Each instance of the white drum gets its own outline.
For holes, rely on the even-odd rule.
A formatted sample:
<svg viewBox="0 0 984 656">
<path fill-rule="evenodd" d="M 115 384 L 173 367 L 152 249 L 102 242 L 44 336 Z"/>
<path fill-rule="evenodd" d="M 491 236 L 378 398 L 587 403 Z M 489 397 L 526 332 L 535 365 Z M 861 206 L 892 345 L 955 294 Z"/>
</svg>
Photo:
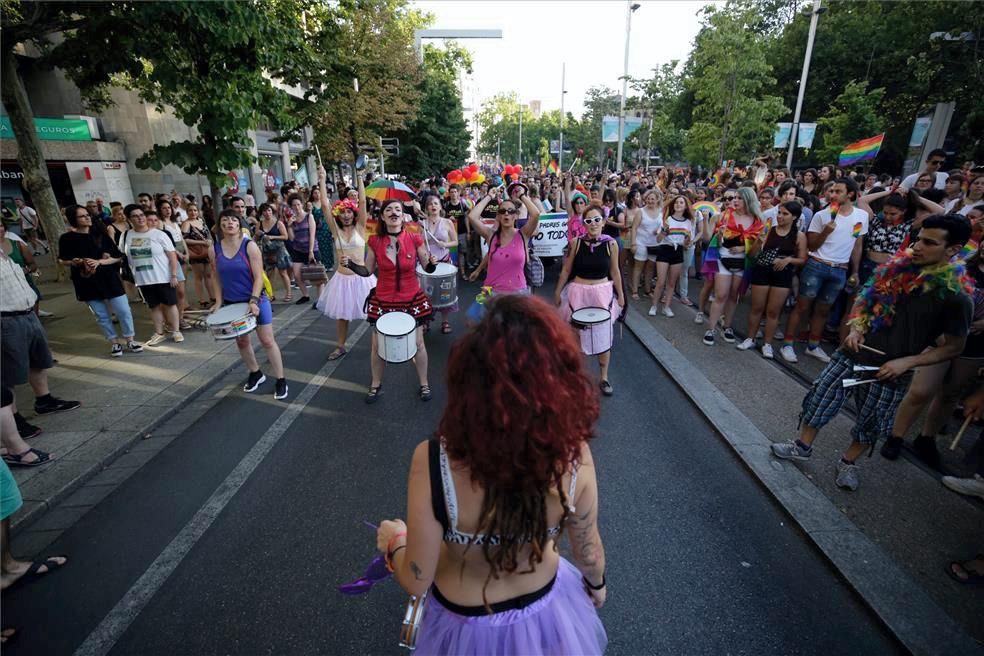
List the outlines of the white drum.
<svg viewBox="0 0 984 656">
<path fill-rule="evenodd" d="M 378 335 L 377 342 L 377 352 L 380 358 L 387 362 L 394 363 L 406 362 L 415 356 L 417 350 L 416 339 L 416 322 L 411 315 L 404 312 L 389 312 L 381 316 L 376 322 L 375 327 Z"/>
<path fill-rule="evenodd" d="M 582 352 L 587 355 L 598 355 L 611 350 L 613 339 L 613 332 L 611 322 L 611 311 L 598 307 L 586 307 L 572 312 L 571 321 L 575 328 L 579 329 Z"/>
<path fill-rule="evenodd" d="M 217 340 L 223 340 L 234 339 L 239 336 L 248 334 L 255 330 L 257 325 L 256 318 L 251 314 L 247 303 L 238 303 L 224 306 L 206 318 L 206 324 L 213 337 Z"/>
<path fill-rule="evenodd" d="M 453 264 L 443 262 L 437 263 L 434 273 L 426 273 L 418 263 L 416 270 L 418 281 L 423 292 L 430 298 L 433 308 L 438 309 L 449 307 L 457 303 L 457 286 L 458 270 Z"/>
</svg>

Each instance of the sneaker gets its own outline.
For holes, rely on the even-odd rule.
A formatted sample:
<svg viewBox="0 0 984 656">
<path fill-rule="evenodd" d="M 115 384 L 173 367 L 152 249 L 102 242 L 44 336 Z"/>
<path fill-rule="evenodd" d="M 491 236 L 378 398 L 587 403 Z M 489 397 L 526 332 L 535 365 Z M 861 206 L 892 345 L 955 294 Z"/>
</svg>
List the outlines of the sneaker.
<svg viewBox="0 0 984 656">
<path fill-rule="evenodd" d="M 274 396 L 275 400 L 280 400 L 286 398 L 288 394 L 288 388 L 287 383 L 285 378 L 281 378 L 276 380 Z"/>
<path fill-rule="evenodd" d="M 758 328 L 755 335 L 755 339 L 763 339 L 764 337 L 764 332 L 762 328 Z"/>
<path fill-rule="evenodd" d="M 774 353 L 772 345 L 767 343 L 762 345 L 761 350 L 761 354 L 763 358 L 768 359 L 774 359 Z"/>
<path fill-rule="evenodd" d="M 17 431 L 21 438 L 26 440 L 40 435 L 43 431 L 41 427 L 31 424 L 18 413 L 14 413 Z"/>
<path fill-rule="evenodd" d="M 694 322 L 699 325 L 703 324 L 705 321 L 705 316 L 703 312 L 697 312 L 695 317 Z"/>
<path fill-rule="evenodd" d="M 771 448 L 773 455 L 781 459 L 805 461 L 811 457 L 813 450 L 812 448 L 806 449 L 802 448 L 794 439 L 790 441 L 779 443 L 772 443 Z"/>
<path fill-rule="evenodd" d="M 777 328 L 773 336 L 773 340 L 780 341 L 784 340 L 784 332 L 781 328 Z"/>
<path fill-rule="evenodd" d="M 259 368 L 256 372 L 250 372 L 247 380 L 243 386 L 243 391 L 249 393 L 255 391 L 260 385 L 266 381 L 266 377 Z"/>
<path fill-rule="evenodd" d="M 886 439 L 880 450 L 880 454 L 885 458 L 889 460 L 895 460 L 899 457 L 904 441 L 902 437 L 891 436 Z"/>
<path fill-rule="evenodd" d="M 647 315 L 653 317 L 657 316 L 657 307 L 654 305 L 652 305 L 649 310 Z"/>
<path fill-rule="evenodd" d="M 715 342 L 715 335 L 714 330 L 709 330 L 705 332 L 702 340 L 705 345 L 709 346 L 713 346 Z"/>
<path fill-rule="evenodd" d="M 172 331 L 171 336 L 172 340 L 176 343 L 180 343 L 184 341 L 184 337 L 182 333 L 178 330 L 179 331 Z"/>
<path fill-rule="evenodd" d="M 311 300 L 309 296 L 303 296 L 293 303 L 296 305 L 303 305 L 310 302 Z"/>
<path fill-rule="evenodd" d="M 913 442 L 913 450 L 916 456 L 927 465 L 933 468 L 939 468 L 941 463 L 939 454 L 934 436 L 918 435 Z"/>
<path fill-rule="evenodd" d="M 941 480 L 944 486 L 960 494 L 971 496 L 976 496 L 984 500 L 984 479 L 980 474 L 976 474 L 971 478 L 960 478 L 952 476 L 943 476 Z"/>
<path fill-rule="evenodd" d="M 786 362 L 793 363 L 798 363 L 798 358 L 795 351 L 793 346 L 789 344 L 781 346 L 780 352 L 781 356 Z"/>
<path fill-rule="evenodd" d="M 730 343 L 735 343 L 736 339 L 733 329 L 730 327 L 726 327 L 728 328 L 724 328 L 723 334 L 723 338 L 725 342 Z"/>
<path fill-rule="evenodd" d="M 55 315 L 51 312 L 39 309 L 38 312 L 38 317 L 41 318 L 48 318 L 53 316 Z"/>
<path fill-rule="evenodd" d="M 743 340 L 743 341 L 736 345 L 736 349 L 744 351 L 755 347 L 755 341 L 751 338 L 747 338 Z"/>
<path fill-rule="evenodd" d="M 139 353 L 143 352 L 143 346 L 135 341 L 131 340 L 127 344 L 127 349 L 132 353 Z"/>
<path fill-rule="evenodd" d="M 614 392 L 613 387 L 608 380 L 602 380 L 600 383 L 600 388 L 604 396 L 612 396 Z"/>
<path fill-rule="evenodd" d="M 808 347 L 805 352 L 806 355 L 813 357 L 819 360 L 824 363 L 830 363 L 830 357 L 826 353 L 820 346 L 812 347 L 813 348 Z"/>
<path fill-rule="evenodd" d="M 117 343 L 113 343 L 111 347 L 111 357 L 121 357 L 123 354 L 123 348 L 121 344 Z"/>
<path fill-rule="evenodd" d="M 837 466 L 837 470 L 836 485 L 841 488 L 851 491 L 857 490 L 859 486 L 859 466 L 840 461 Z"/>
<path fill-rule="evenodd" d="M 58 399 L 50 395 L 45 402 L 36 401 L 34 407 L 36 413 L 40 415 L 53 413 L 63 411 L 73 410 L 80 407 L 81 403 L 76 401 Z"/>
<path fill-rule="evenodd" d="M 154 347 L 166 341 L 166 335 L 162 333 L 154 333 L 152 336 L 145 344 L 148 347 Z"/>
<path fill-rule="evenodd" d="M 674 317 L 675 315 L 669 305 L 667 305 L 662 308 L 661 313 L 664 316 L 670 318 Z"/>
</svg>

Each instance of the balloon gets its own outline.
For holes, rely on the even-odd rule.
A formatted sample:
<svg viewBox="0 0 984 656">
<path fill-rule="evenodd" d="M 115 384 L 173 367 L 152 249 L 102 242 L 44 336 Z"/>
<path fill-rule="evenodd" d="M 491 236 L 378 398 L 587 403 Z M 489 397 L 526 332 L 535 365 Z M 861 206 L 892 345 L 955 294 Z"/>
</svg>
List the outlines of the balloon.
<svg viewBox="0 0 984 656">
<path fill-rule="evenodd" d="M 584 152 L 583 149 L 578 149 L 577 151 L 577 155 L 578 157 L 582 157 Z"/>
<path fill-rule="evenodd" d="M 486 178 L 485 178 L 484 174 L 480 173 L 476 176 L 475 182 L 479 184 L 480 184 L 484 182 Z"/>
<path fill-rule="evenodd" d="M 448 179 L 462 177 L 462 172 L 458 169 L 457 169 L 450 171 L 448 174 Z"/>
<path fill-rule="evenodd" d="M 512 175 L 513 171 L 513 166 L 511 165 L 505 165 L 503 172 L 506 175 Z"/>
<path fill-rule="evenodd" d="M 475 164 L 471 164 L 466 167 L 464 171 L 466 175 L 466 177 L 470 177 L 474 175 L 478 170 L 478 166 Z"/>
<path fill-rule="evenodd" d="M 523 167 L 521 164 L 517 164 L 516 166 L 515 164 L 515 173 L 519 174 L 523 171 Z"/>
</svg>

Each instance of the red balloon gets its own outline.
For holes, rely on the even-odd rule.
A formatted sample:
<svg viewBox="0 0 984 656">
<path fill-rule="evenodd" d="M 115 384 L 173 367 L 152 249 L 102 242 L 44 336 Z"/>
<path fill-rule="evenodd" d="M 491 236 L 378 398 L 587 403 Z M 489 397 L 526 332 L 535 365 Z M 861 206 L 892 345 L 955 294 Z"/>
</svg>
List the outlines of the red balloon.
<svg viewBox="0 0 984 656">
<path fill-rule="evenodd" d="M 521 164 L 517 164 L 516 166 L 515 164 L 515 173 L 519 174 L 523 171 L 523 167 Z"/>
<path fill-rule="evenodd" d="M 466 176 L 470 177 L 474 175 L 478 170 L 478 166 L 475 164 L 469 164 L 465 169 Z"/>
<path fill-rule="evenodd" d="M 583 149 L 578 149 L 577 153 L 578 157 L 579 157 L 583 156 Z"/>
</svg>

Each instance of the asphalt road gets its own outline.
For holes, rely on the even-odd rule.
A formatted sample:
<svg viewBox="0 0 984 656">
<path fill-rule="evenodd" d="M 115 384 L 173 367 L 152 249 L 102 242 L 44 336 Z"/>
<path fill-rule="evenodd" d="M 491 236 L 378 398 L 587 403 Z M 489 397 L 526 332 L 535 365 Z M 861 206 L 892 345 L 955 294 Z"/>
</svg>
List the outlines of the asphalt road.
<svg viewBox="0 0 984 656">
<path fill-rule="evenodd" d="M 334 590 L 338 584 L 356 578 L 374 553 L 374 532 L 362 523 L 405 514 L 406 476 L 413 447 L 433 432 L 447 394 L 442 373 L 453 337 L 432 333 L 427 339 L 435 398 L 427 404 L 418 400 L 412 365 L 390 365 L 384 378 L 386 394 L 374 407 L 362 403 L 369 379 L 367 333 L 302 408 L 273 402 L 270 382 L 261 398 L 236 391 L 225 398 L 59 538 L 45 553 L 70 555 L 71 566 L 3 596 L 3 627 L 16 626 L 21 633 L 4 654 L 72 655 L 81 645 L 112 645 L 111 654 L 394 654 L 407 596 L 390 580 L 361 597 L 345 597 Z M 602 534 L 608 556 L 609 599 L 601 614 L 610 638 L 609 654 L 894 654 L 902 649 L 770 498 L 629 331 L 616 343 L 611 376 L 617 395 L 604 401 L 595 452 L 600 481 Z M 293 401 L 324 365 L 335 323 L 322 319 L 284 347 Z M 211 525 L 195 513 L 212 497 Z M 239 465 L 241 488 L 221 487 Z M 98 626 L 110 640 L 96 644 L 93 632 Z M 222 384 L 238 384 L 244 373 L 238 370 Z M 118 604 L 125 597 L 140 603 L 127 609 Z M 456 335 L 463 330 L 461 313 L 455 316 Z"/>
</svg>

